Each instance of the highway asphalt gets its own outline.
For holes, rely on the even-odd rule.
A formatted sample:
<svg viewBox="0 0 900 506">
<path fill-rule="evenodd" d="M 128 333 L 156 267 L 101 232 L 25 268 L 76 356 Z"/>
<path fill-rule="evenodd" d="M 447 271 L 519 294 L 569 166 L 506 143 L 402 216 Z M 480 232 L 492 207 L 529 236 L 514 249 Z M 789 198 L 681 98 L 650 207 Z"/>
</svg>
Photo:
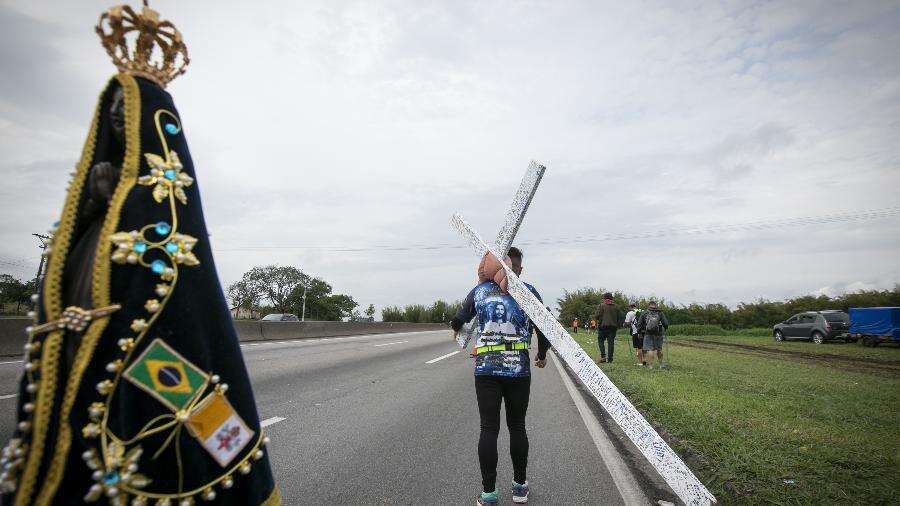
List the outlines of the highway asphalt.
<svg viewBox="0 0 900 506">
<path fill-rule="evenodd" d="M 473 504 L 481 483 L 476 449 L 479 430 L 471 357 L 460 351 L 448 331 L 439 331 L 241 344 L 251 377 L 261 420 L 272 442 L 269 450 L 285 504 Z M 527 424 L 530 443 L 528 478 L 532 488 L 529 504 L 623 504 L 623 500 L 556 366 L 550 364 L 544 369 L 534 368 Z M 6 436 L 12 432 L 15 387 L 22 363 L 12 359 L 0 359 L 0 435 Z M 504 425 L 499 443 L 498 487 L 501 491 L 501 504 L 512 504 L 509 489 L 513 473 L 508 454 L 508 436 Z"/>
</svg>

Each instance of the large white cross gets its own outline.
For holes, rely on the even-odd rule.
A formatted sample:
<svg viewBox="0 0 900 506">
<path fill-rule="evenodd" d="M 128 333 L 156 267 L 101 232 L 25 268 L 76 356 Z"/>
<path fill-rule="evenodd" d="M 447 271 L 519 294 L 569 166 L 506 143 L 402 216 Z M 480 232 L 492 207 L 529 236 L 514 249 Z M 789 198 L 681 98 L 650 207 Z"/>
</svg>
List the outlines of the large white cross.
<svg viewBox="0 0 900 506">
<path fill-rule="evenodd" d="M 501 259 L 505 257 L 515 237 L 533 198 L 546 168 L 533 160 L 527 170 L 514 197 L 494 244 L 494 249 L 502 254 Z M 474 319 L 470 322 L 466 323 L 462 332 L 457 334 L 456 339 L 461 348 L 465 349 L 476 332 L 477 326 Z M 483 256 L 484 252 L 478 253 Z"/>
<path fill-rule="evenodd" d="M 665 480 L 682 501 L 689 505 L 708 505 L 716 502 L 715 498 L 697 478 L 680 458 L 659 435 L 627 398 L 610 380 L 542 303 L 534 295 L 508 266 L 500 261 L 507 275 L 509 293 L 547 338 L 560 358 L 575 372 L 580 380 Z M 471 245 L 480 257 L 490 250 L 498 259 L 504 259 L 545 170 L 543 166 L 533 161 L 525 176 L 496 242 L 493 247 L 487 245 L 465 220 L 457 213 L 452 217 L 451 224 Z"/>
</svg>

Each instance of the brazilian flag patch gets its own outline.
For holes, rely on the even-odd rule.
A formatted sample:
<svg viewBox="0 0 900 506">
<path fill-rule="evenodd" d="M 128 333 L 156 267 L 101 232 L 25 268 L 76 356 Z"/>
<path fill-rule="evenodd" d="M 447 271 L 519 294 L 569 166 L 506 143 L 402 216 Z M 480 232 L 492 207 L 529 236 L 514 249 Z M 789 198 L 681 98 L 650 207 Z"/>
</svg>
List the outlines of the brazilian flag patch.
<svg viewBox="0 0 900 506">
<path fill-rule="evenodd" d="M 124 373 L 125 378 L 157 399 L 173 411 L 178 411 L 185 408 L 198 394 L 202 390 L 208 379 L 208 375 L 194 365 L 157 337 L 153 341 Z"/>
</svg>

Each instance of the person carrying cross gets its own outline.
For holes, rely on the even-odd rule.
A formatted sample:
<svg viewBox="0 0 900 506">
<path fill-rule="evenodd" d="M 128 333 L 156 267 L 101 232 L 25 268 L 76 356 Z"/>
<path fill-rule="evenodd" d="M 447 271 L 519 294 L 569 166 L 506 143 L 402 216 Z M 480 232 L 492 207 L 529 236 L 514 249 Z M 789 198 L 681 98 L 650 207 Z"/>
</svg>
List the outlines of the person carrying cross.
<svg viewBox="0 0 900 506">
<path fill-rule="evenodd" d="M 525 425 L 525 418 L 530 395 L 531 376 L 529 350 L 533 328 L 538 335 L 538 349 L 535 366 L 542 369 L 546 364 L 546 353 L 551 345 L 507 291 L 508 281 L 504 270 L 494 255 L 486 253 L 479 266 L 479 284 L 471 290 L 451 322 L 454 333 L 458 332 L 465 323 L 476 317 L 477 331 L 474 355 L 475 390 L 480 418 L 481 430 L 478 445 L 483 491 L 476 499 L 476 505 L 495 505 L 499 503 L 499 494 L 496 487 L 497 439 L 499 434 L 501 402 L 506 404 L 506 420 L 510 435 L 510 453 L 513 464 L 512 498 L 515 503 L 527 503 L 529 490 L 526 472 L 529 445 Z M 512 246 L 504 260 L 517 276 L 522 272 L 522 251 Z M 527 288 L 540 300 L 540 296 L 534 287 L 526 283 Z"/>
</svg>

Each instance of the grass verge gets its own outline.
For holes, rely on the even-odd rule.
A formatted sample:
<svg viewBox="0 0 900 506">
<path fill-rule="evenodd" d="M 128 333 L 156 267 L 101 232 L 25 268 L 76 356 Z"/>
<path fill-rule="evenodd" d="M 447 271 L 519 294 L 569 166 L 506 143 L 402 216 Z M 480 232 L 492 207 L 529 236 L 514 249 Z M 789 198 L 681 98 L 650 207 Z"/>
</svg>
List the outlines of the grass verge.
<svg viewBox="0 0 900 506">
<path fill-rule="evenodd" d="M 616 344 L 616 361 L 600 366 L 612 380 L 652 422 L 664 428 L 673 447 L 688 458 L 690 466 L 723 504 L 897 504 L 900 500 L 896 475 L 900 468 L 900 439 L 895 435 L 900 417 L 900 379 L 890 364 L 875 364 L 888 369 L 848 369 L 835 366 L 869 358 L 869 352 L 880 352 L 882 360 L 895 361 L 899 354 L 897 349 L 866 349 L 854 344 L 770 343 L 770 338 L 730 336 L 671 337 L 665 351 L 670 370 L 636 368 L 630 337 L 620 330 Z M 583 332 L 573 336 L 595 360 L 598 355 L 596 335 Z M 733 343 L 759 345 L 761 350 L 734 348 Z M 697 343 L 693 340 L 712 340 L 712 344 Z"/>
</svg>

